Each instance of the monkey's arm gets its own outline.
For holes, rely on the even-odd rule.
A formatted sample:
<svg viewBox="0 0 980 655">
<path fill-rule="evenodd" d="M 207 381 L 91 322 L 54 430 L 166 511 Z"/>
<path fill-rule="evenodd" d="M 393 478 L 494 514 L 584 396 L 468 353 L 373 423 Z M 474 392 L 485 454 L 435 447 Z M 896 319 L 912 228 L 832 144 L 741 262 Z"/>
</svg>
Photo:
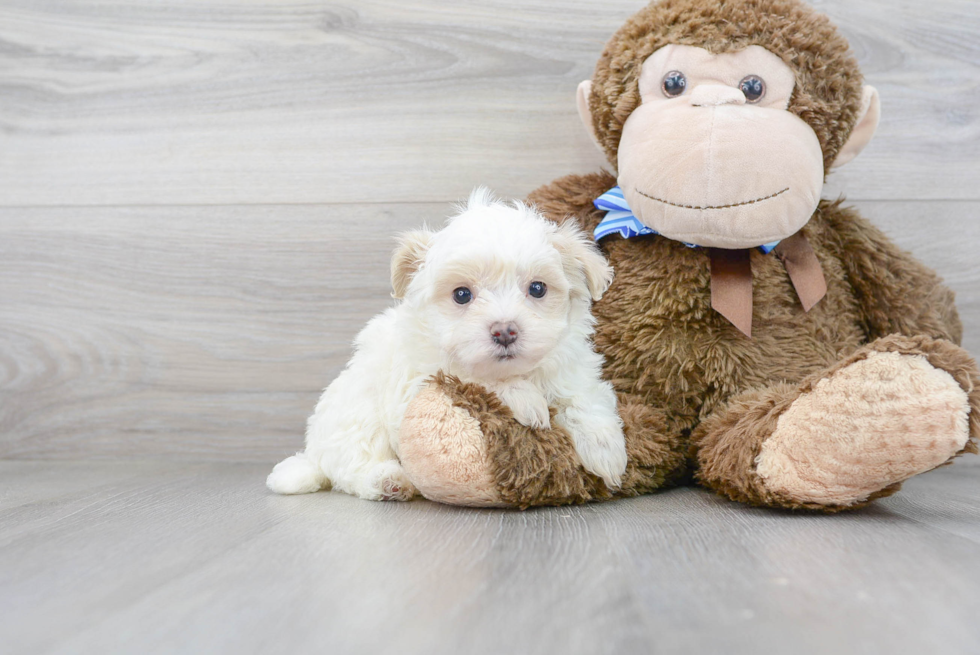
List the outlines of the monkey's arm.
<svg viewBox="0 0 980 655">
<path fill-rule="evenodd" d="M 936 273 L 897 246 L 877 228 L 851 208 L 842 208 L 836 203 L 823 202 L 819 210 L 828 226 L 827 237 L 842 263 L 859 305 L 864 329 L 869 341 L 892 334 L 911 336 L 922 335 L 948 340 L 960 345 L 962 336 L 962 326 L 954 302 L 954 293 L 944 285 Z"/>
</svg>

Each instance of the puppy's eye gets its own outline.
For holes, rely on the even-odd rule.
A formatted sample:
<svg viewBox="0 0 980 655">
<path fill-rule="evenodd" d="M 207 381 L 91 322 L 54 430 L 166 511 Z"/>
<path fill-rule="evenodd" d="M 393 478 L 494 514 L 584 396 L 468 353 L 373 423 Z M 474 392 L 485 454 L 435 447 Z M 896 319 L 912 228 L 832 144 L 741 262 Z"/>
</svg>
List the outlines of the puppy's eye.
<svg viewBox="0 0 980 655">
<path fill-rule="evenodd" d="M 535 281 L 530 284 L 528 292 L 531 296 L 535 298 L 540 298 L 544 297 L 547 291 L 547 288 L 545 283 L 539 281 Z"/>
<path fill-rule="evenodd" d="M 665 77 L 662 83 L 662 92 L 668 97 L 676 97 L 681 95 L 685 91 L 687 82 L 685 75 L 679 71 L 670 71 Z"/>
<path fill-rule="evenodd" d="M 457 304 L 464 305 L 470 302 L 472 298 L 472 293 L 470 289 L 465 287 L 459 287 L 454 290 L 453 295 L 453 299 Z"/>
<path fill-rule="evenodd" d="M 747 103 L 757 103 L 765 94 L 766 88 L 764 80 L 755 75 L 749 75 L 740 82 L 739 87 L 745 96 Z"/>
</svg>

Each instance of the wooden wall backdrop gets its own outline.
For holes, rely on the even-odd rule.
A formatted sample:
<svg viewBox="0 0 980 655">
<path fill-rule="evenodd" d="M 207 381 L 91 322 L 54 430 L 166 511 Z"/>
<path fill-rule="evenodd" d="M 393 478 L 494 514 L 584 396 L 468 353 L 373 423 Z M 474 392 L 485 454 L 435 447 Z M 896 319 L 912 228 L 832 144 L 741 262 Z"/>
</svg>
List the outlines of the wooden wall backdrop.
<svg viewBox="0 0 980 655">
<path fill-rule="evenodd" d="M 112 0 L 86 2 L 6 0 L 0 6 L 0 457 L 227 459 L 268 463 L 301 446 L 303 424 L 319 393 L 347 361 L 350 340 L 365 321 L 388 304 L 387 263 L 391 233 L 443 217 L 477 183 L 517 198 L 561 174 L 594 171 L 604 164 L 578 124 L 574 103 L 575 85 L 588 77 L 607 37 L 644 2 L 636 0 L 479 0 L 341 0 L 328 3 Z M 958 294 L 968 348 L 980 355 L 980 15 L 977 0 L 821 0 L 814 3 L 838 22 L 883 100 L 884 116 L 877 138 L 859 159 L 833 176 L 826 194 L 847 196 L 900 243 L 940 271 Z"/>
</svg>

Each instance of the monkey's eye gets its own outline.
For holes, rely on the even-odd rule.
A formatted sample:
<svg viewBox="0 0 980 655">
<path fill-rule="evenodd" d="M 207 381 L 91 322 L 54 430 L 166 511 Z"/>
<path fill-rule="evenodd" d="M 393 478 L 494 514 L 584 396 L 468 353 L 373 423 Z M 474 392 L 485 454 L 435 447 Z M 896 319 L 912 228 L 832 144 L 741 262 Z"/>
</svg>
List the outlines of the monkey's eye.
<svg viewBox="0 0 980 655">
<path fill-rule="evenodd" d="M 765 82 L 759 77 L 755 75 L 751 75 L 746 77 L 740 82 L 739 87 L 746 99 L 747 103 L 756 103 L 765 95 L 766 87 Z"/>
<path fill-rule="evenodd" d="M 676 97 L 682 94 L 686 90 L 687 80 L 683 73 L 676 71 L 670 71 L 665 77 L 662 83 L 662 90 L 666 97 Z"/>
<path fill-rule="evenodd" d="M 538 281 L 533 281 L 529 287 L 528 292 L 532 297 L 537 298 L 541 298 L 545 296 L 547 292 L 547 288 L 545 283 Z"/>
<path fill-rule="evenodd" d="M 472 298 L 472 293 L 470 289 L 465 287 L 459 287 L 454 290 L 453 295 L 453 299 L 457 304 L 464 305 L 470 302 Z"/>
</svg>

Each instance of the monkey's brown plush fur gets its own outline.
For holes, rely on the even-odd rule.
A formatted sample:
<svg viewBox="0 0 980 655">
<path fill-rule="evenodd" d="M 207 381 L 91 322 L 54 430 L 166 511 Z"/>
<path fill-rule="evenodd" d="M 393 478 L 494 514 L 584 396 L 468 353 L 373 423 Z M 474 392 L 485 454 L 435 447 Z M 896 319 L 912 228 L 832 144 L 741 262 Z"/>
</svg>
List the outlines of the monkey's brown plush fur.
<svg viewBox="0 0 980 655">
<path fill-rule="evenodd" d="M 598 322 L 594 343 L 605 358 L 604 376 L 618 390 L 629 459 L 622 487 L 614 493 L 581 466 L 564 430 L 535 431 L 520 425 L 490 393 L 441 376 L 434 387 L 480 425 L 473 439 L 485 441 L 486 467 L 494 483 L 495 504 L 523 507 L 541 504 L 577 503 L 646 493 L 693 479 L 735 500 L 767 506 L 830 511 L 857 507 L 898 490 L 896 482 L 873 483 L 878 471 L 929 447 L 874 426 L 867 451 L 842 464 L 840 488 L 824 461 L 835 462 L 833 454 L 808 463 L 773 437 L 799 448 L 814 421 L 794 419 L 789 410 L 803 397 L 848 392 L 847 374 L 870 369 L 875 374 L 862 387 L 869 395 L 829 409 L 845 417 L 877 403 L 894 403 L 898 415 L 918 416 L 917 401 L 944 422 L 943 408 L 914 397 L 878 398 L 880 385 L 897 376 L 893 363 L 911 363 L 936 379 L 949 380 L 968 405 L 968 437 L 952 455 L 976 451 L 980 428 L 980 374 L 973 359 L 959 345 L 962 333 L 952 294 L 933 272 L 891 243 L 881 232 L 841 203 L 822 201 L 803 231 L 823 269 L 828 293 L 808 312 L 804 312 L 784 267 L 776 257 L 752 251 L 753 329 L 749 339 L 711 307 L 709 253 L 659 236 L 607 237 L 600 244 L 616 272 L 612 285 L 593 310 Z M 828 169 L 860 116 L 862 79 L 846 43 L 827 19 L 796 0 L 663 0 L 639 12 L 611 39 L 596 68 L 590 102 L 597 138 L 614 166 L 624 121 L 640 102 L 637 84 L 641 62 L 668 43 L 698 46 L 717 54 L 759 44 L 778 56 L 796 72 L 797 82 L 789 108 L 815 130 Z M 562 178 L 532 193 L 528 200 L 556 221 L 574 220 L 591 232 L 603 217 L 592 201 L 617 184 L 614 175 L 604 173 Z M 769 478 L 757 469 L 764 450 L 777 464 Z M 404 434 L 413 439 L 411 411 Z"/>
</svg>

